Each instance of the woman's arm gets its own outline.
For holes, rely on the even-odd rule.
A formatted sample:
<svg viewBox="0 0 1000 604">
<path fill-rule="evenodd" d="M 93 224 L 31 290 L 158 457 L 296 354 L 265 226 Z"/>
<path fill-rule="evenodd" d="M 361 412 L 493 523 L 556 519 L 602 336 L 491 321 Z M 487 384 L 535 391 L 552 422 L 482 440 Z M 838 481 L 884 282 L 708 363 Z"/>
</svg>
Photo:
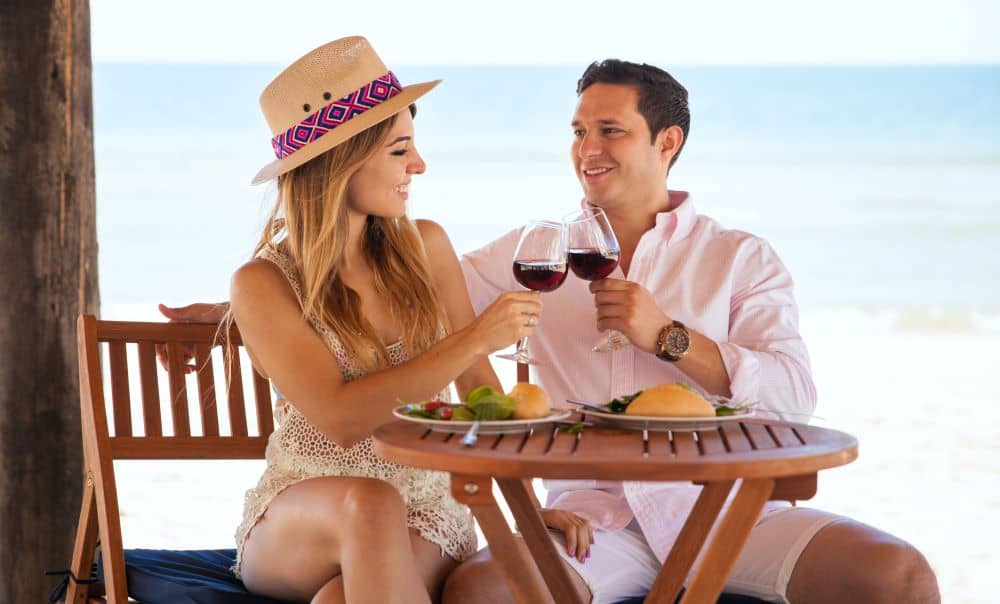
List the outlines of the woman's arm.
<svg viewBox="0 0 1000 604">
<path fill-rule="evenodd" d="M 428 220 L 417 220 L 416 224 L 421 235 L 427 252 L 434 282 L 454 333 L 463 329 L 476 319 L 459 260 L 445 231 L 439 224 Z M 503 389 L 486 355 L 477 359 L 453 381 L 462 400 L 469 391 L 482 385 L 491 386 L 499 391 Z M 541 311 L 540 301 L 537 311 Z"/>
<path fill-rule="evenodd" d="M 475 320 L 404 364 L 381 370 L 348 382 L 343 378 L 340 366 L 322 339 L 304 318 L 295 295 L 279 269 L 268 261 L 258 259 L 245 264 L 234 275 L 231 286 L 232 309 L 245 343 L 259 367 L 314 425 L 336 444 L 348 447 L 370 435 L 376 427 L 392 419 L 391 410 L 401 401 L 414 401 L 430 398 L 485 355 L 509 345 L 533 329 L 526 326 L 526 315 L 541 312 L 537 294 L 522 292 L 505 294 Z"/>
</svg>

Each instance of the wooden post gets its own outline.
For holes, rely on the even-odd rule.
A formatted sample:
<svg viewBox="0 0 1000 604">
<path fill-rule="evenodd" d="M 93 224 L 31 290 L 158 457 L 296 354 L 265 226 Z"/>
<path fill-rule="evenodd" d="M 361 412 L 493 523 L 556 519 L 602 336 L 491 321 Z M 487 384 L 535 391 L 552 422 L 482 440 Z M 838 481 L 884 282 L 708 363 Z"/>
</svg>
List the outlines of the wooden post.
<svg viewBox="0 0 1000 604">
<path fill-rule="evenodd" d="M 43 576 L 44 569 L 68 569 L 83 486 L 75 326 L 79 312 L 97 313 L 98 304 L 89 5 L 87 0 L 12 0 L 0 3 L 0 291 L 0 504 L 0 602 L 43 602 L 54 579 Z"/>
</svg>

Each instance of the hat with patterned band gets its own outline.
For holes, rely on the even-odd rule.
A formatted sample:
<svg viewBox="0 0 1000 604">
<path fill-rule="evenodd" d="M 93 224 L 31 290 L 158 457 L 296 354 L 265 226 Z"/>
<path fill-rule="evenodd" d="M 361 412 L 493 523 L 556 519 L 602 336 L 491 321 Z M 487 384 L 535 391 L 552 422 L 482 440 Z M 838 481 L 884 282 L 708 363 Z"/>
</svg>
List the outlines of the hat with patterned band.
<svg viewBox="0 0 1000 604">
<path fill-rule="evenodd" d="M 438 84 L 438 80 L 402 87 L 392 72 L 386 67 L 365 38 L 355 36 L 336 40 L 311 51 L 280 73 L 264 90 L 260 98 L 261 109 L 273 135 L 272 144 L 277 160 L 266 165 L 252 180 L 254 185 L 268 181 L 301 165 L 364 130 L 371 127 L 403 110 Z"/>
</svg>

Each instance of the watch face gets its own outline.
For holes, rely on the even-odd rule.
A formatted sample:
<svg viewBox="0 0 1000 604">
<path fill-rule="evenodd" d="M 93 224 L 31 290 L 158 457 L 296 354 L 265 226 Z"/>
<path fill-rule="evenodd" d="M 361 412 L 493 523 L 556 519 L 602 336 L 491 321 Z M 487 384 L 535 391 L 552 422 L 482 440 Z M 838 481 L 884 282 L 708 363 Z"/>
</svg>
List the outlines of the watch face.
<svg viewBox="0 0 1000 604">
<path fill-rule="evenodd" d="M 690 344 L 690 336 L 682 329 L 671 329 L 668 333 L 666 339 L 666 349 L 672 354 L 677 355 L 686 352 Z"/>
</svg>

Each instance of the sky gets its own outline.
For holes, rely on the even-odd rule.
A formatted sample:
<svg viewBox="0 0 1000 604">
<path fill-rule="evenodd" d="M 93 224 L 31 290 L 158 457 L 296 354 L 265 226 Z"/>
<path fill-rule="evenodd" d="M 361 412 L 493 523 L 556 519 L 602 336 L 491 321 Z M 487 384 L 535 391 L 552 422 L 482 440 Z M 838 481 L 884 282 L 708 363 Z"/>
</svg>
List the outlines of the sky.
<svg viewBox="0 0 1000 604">
<path fill-rule="evenodd" d="M 684 0 L 577 0 L 571 3 L 522 0 L 491 2 L 429 0 L 338 2 L 331 0 L 90 0 L 93 61 L 285 64 L 329 40 L 348 35 L 365 35 L 383 58 L 395 64 L 429 65 L 494 64 L 533 65 L 576 65 L 599 56 L 677 65 L 802 64 L 887 64 L 1000 63 L 1000 0 Z"/>
</svg>

